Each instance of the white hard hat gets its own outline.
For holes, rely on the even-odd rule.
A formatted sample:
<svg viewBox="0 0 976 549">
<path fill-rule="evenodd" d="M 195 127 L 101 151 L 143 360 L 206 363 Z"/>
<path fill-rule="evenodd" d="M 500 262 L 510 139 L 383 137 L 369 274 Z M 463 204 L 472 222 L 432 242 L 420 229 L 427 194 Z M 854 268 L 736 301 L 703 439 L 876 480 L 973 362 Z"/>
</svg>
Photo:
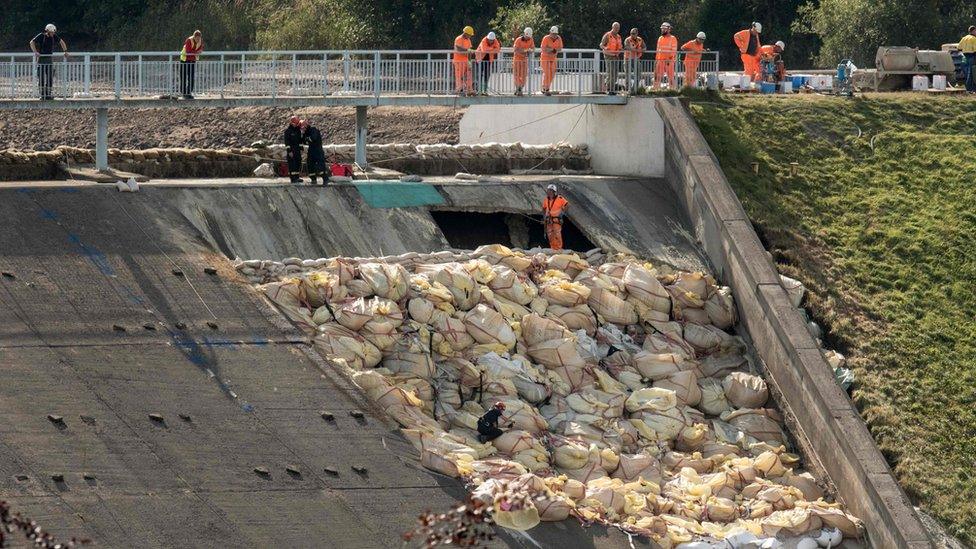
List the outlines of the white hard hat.
<svg viewBox="0 0 976 549">
<path fill-rule="evenodd" d="M 555 25 L 551 27 L 549 32 L 551 33 L 558 34 L 559 30 L 557 25 L 556 27 Z"/>
<path fill-rule="evenodd" d="M 489 32 L 487 36 L 488 39 L 492 41 L 494 41 L 496 38 L 496 34 L 493 32 Z"/>
<path fill-rule="evenodd" d="M 45 32 L 57 32 L 57 27 L 53 24 L 47 24 L 45 27 Z"/>
<path fill-rule="evenodd" d="M 778 41 L 774 44 L 780 48 L 780 49 L 785 51 L 785 48 L 786 44 L 782 41 Z"/>
<path fill-rule="evenodd" d="M 697 35 L 697 39 L 704 40 L 706 39 L 706 33 L 704 32 L 698 32 Z"/>
<path fill-rule="evenodd" d="M 523 35 L 528 36 L 532 36 L 533 34 L 533 29 L 530 27 L 526 27 L 523 32 Z"/>
<path fill-rule="evenodd" d="M 557 188 L 556 185 L 552 184 L 551 184 L 547 186 L 546 190 L 548 191 L 550 190 L 554 192 L 557 192 Z"/>
<path fill-rule="evenodd" d="M 759 22 L 753 22 L 752 27 L 759 33 L 763 32 L 762 31 L 762 24 Z"/>
<path fill-rule="evenodd" d="M 663 24 L 662 22 L 661 28 L 670 28 L 672 27 L 670 23 L 668 22 L 664 22 Z"/>
</svg>

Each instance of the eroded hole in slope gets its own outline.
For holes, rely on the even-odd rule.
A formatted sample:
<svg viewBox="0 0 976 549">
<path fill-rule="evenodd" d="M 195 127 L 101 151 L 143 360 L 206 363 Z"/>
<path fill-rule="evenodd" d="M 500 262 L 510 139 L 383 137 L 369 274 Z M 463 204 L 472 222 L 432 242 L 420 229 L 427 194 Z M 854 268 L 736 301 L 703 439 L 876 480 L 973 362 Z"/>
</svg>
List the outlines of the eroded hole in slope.
<svg viewBox="0 0 976 549">
<path fill-rule="evenodd" d="M 474 249 L 481 245 L 496 244 L 525 249 L 548 246 L 543 227 L 541 215 L 530 215 L 502 212 L 489 213 L 454 211 L 430 211 L 431 215 L 451 246 L 457 249 Z M 562 231 L 564 247 L 571 250 L 586 251 L 596 247 L 575 224 L 572 219 L 566 218 Z"/>
</svg>

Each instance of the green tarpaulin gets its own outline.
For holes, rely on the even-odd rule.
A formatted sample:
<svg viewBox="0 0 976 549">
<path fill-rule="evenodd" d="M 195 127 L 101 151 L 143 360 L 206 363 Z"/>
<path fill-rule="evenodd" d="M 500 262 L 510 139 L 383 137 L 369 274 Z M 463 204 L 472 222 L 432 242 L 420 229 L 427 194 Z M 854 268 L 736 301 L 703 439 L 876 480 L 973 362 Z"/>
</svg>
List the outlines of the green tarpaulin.
<svg viewBox="0 0 976 549">
<path fill-rule="evenodd" d="M 434 186 L 428 184 L 418 183 L 356 182 L 355 186 L 367 204 L 375 208 L 390 208 L 413 207 L 444 204 L 444 199 Z"/>
</svg>

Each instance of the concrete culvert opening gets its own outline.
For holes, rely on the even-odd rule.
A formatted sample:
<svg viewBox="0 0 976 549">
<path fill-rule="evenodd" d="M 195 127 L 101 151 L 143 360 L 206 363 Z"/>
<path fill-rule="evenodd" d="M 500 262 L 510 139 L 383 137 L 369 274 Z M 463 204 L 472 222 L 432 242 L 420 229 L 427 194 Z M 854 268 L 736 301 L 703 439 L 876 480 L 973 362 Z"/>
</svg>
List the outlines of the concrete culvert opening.
<svg viewBox="0 0 976 549">
<path fill-rule="evenodd" d="M 430 211 L 431 215 L 451 246 L 458 249 L 475 249 L 481 245 L 500 244 L 510 247 L 525 249 L 548 246 L 542 223 L 542 216 L 503 212 L 488 213 L 456 211 Z M 585 251 L 596 247 L 576 225 L 570 218 L 565 218 L 562 232 L 564 247 L 571 250 Z"/>
</svg>

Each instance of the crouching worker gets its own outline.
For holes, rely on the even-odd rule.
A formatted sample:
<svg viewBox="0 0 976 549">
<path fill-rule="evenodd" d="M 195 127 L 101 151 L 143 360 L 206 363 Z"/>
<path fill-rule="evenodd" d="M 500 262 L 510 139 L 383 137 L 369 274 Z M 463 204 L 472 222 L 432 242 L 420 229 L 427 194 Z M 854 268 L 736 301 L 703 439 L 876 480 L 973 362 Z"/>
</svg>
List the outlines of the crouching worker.
<svg viewBox="0 0 976 549">
<path fill-rule="evenodd" d="M 769 82 L 781 82 L 785 80 L 787 75 L 785 64 L 782 58 L 782 54 L 785 49 L 785 43 L 782 41 L 778 41 L 772 45 L 763 45 L 760 49 L 760 57 L 762 81 Z"/>
<path fill-rule="evenodd" d="M 301 126 L 301 119 L 297 116 L 293 116 L 290 120 L 289 124 L 284 133 L 284 142 L 287 152 L 287 160 L 289 177 L 292 183 L 302 183 L 300 175 L 302 164 L 302 154 L 301 147 L 303 140 Z"/>
<path fill-rule="evenodd" d="M 478 419 L 477 426 L 478 434 L 478 442 L 485 443 L 494 440 L 501 436 L 503 432 L 498 426 L 499 421 L 502 417 L 505 407 L 504 402 L 496 402 L 491 409 Z"/>
<path fill-rule="evenodd" d="M 317 185 L 317 178 L 321 177 L 323 185 L 327 184 L 331 170 L 327 170 L 325 153 L 323 147 L 323 139 L 320 130 L 313 126 L 308 120 L 302 121 L 303 137 L 303 142 L 308 146 L 307 155 L 307 169 L 312 185 Z"/>
</svg>

